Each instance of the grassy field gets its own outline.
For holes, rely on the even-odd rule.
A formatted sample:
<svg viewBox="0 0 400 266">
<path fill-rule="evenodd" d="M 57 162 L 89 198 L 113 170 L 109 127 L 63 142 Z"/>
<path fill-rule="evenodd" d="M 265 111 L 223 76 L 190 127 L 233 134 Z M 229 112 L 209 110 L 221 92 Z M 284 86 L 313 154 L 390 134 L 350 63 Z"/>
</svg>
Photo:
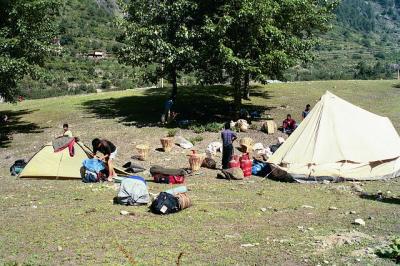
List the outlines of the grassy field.
<svg viewBox="0 0 400 266">
<path fill-rule="evenodd" d="M 373 255 L 373 248 L 385 244 L 391 236 L 400 235 L 400 180 L 359 183 L 363 190 L 372 194 L 382 191 L 387 199 L 380 201 L 362 198 L 355 192 L 352 183 L 310 185 L 285 183 L 253 177 L 247 181 L 232 182 L 216 179 L 216 171 L 202 169 L 198 175 L 188 178 L 187 182 L 194 205 L 187 210 L 168 216 L 157 216 L 149 213 L 147 207 L 125 207 L 112 204 L 112 198 L 117 194 L 113 184 L 84 184 L 79 181 L 21 180 L 9 175 L 8 168 L 17 158 L 28 158 L 44 144 L 60 133 L 62 124 L 68 121 L 73 132 L 87 144 L 96 136 L 105 137 L 116 143 L 119 148 L 118 162 L 123 163 L 136 153 L 135 146 L 139 143 L 149 143 L 153 149 L 150 160 L 142 164 L 147 167 L 153 164 L 177 167 L 188 167 L 186 152 L 176 146 L 170 154 L 155 151 L 160 147 L 159 140 L 169 130 L 158 125 L 167 91 L 157 89 L 133 90 L 27 101 L 14 105 L 0 103 L 0 114 L 7 113 L 11 123 L 0 131 L 12 135 L 11 139 L 0 144 L 0 264 L 55 265 L 63 264 L 106 265 L 180 265 L 365 265 L 392 265 L 391 261 L 378 258 Z M 307 103 L 314 105 L 321 95 L 328 90 L 372 112 L 389 117 L 398 131 L 400 130 L 400 90 L 391 86 L 397 81 L 331 81 L 325 82 L 290 83 L 253 87 L 252 100 L 244 103 L 248 109 L 265 111 L 280 121 L 290 112 L 298 121 L 302 110 Z M 231 99 L 227 86 L 181 88 L 177 104 L 180 119 L 195 119 L 201 124 L 228 119 Z M 268 137 L 257 130 L 239 136 L 250 136 L 266 144 L 272 143 L 278 135 Z M 196 144 L 196 149 L 203 150 L 209 142 L 219 139 L 219 133 L 203 133 L 204 140 Z M 149 182 L 149 192 L 157 193 L 170 187 Z M 190 139 L 198 135 L 188 130 L 180 130 L 179 134 Z M 366 220 L 366 227 L 352 225 L 356 217 Z M 120 210 L 128 210 L 135 215 L 121 216 Z M 241 244 L 255 244 L 249 248 Z"/>
</svg>

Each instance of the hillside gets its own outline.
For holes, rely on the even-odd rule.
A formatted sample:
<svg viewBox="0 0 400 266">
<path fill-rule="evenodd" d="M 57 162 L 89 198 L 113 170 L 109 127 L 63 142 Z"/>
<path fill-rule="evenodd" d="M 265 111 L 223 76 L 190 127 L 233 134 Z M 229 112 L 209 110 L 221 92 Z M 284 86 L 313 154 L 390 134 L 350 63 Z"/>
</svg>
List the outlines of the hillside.
<svg viewBox="0 0 400 266">
<path fill-rule="evenodd" d="M 36 81 L 26 79 L 19 85 L 28 98 L 39 98 L 58 95 L 92 92 L 98 89 L 104 90 L 125 89 L 150 85 L 146 73 L 151 72 L 151 67 L 147 69 L 133 69 L 118 63 L 114 55 L 120 44 L 116 41 L 119 31 L 115 19 L 121 14 L 115 0 L 71 0 L 64 3 L 59 21 L 59 38 L 55 40 L 55 45 L 60 45 L 59 53 L 47 62 L 44 77 Z M 389 65 L 400 61 L 400 1 L 396 0 L 375 0 L 371 1 L 355 0 L 343 0 L 336 10 L 336 17 L 333 21 L 331 31 L 325 35 L 321 37 L 321 44 L 314 50 L 315 61 L 299 65 L 287 71 L 286 77 L 288 81 L 303 80 L 336 79 L 370 79 L 393 78 L 396 72 Z M 195 82 L 193 78 L 187 77 L 181 83 L 191 83 Z M 96 59 L 91 56 L 95 52 L 101 52 L 103 56 Z"/>
</svg>

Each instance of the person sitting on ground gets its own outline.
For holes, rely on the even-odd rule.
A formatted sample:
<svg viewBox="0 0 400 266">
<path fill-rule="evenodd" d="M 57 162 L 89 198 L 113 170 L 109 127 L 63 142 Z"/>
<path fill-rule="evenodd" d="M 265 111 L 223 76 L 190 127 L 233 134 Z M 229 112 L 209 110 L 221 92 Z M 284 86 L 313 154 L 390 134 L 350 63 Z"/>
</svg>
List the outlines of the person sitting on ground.
<svg viewBox="0 0 400 266">
<path fill-rule="evenodd" d="M 295 130 L 296 126 L 296 121 L 293 119 L 292 119 L 290 114 L 288 114 L 286 119 L 283 122 L 283 127 L 282 125 L 283 131 L 284 133 L 289 134 L 290 134 Z"/>
<path fill-rule="evenodd" d="M 222 143 L 223 141 L 223 146 L 222 153 L 223 151 L 222 162 L 222 168 L 224 169 L 228 169 L 228 166 L 229 162 L 232 158 L 234 152 L 233 143 L 237 138 L 236 134 L 232 131 L 230 129 L 230 122 L 226 122 L 228 123 L 225 123 L 224 129 L 221 133 Z"/>
<path fill-rule="evenodd" d="M 99 140 L 101 139 L 96 138 L 92 140 L 93 151 L 93 155 L 96 157 L 97 150 L 103 154 L 103 157 L 99 157 L 99 159 L 106 162 L 108 167 L 109 173 L 108 181 L 112 181 L 112 177 L 116 175 L 113 164 L 113 160 L 114 160 L 117 154 L 117 147 L 111 142 L 105 139 Z"/>
<path fill-rule="evenodd" d="M 65 136 L 71 138 L 73 137 L 73 136 L 72 132 L 69 130 L 69 126 L 66 122 L 64 125 L 63 123 L 63 135 L 61 136 Z"/>
<path fill-rule="evenodd" d="M 307 104 L 305 109 L 302 113 L 302 118 L 305 119 L 309 113 L 311 108 L 309 107 L 311 107 L 310 104 Z"/>
<path fill-rule="evenodd" d="M 272 154 L 276 152 L 277 149 L 278 151 L 278 149 L 285 141 L 285 139 L 281 137 L 278 137 L 277 139 L 277 143 L 269 146 L 270 150 Z"/>
</svg>

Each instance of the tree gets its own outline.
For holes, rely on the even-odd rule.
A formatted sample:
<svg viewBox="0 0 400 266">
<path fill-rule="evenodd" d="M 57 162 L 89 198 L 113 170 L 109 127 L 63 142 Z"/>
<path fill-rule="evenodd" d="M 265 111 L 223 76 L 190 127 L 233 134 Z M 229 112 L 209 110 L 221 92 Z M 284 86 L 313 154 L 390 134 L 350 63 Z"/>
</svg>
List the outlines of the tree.
<svg viewBox="0 0 400 266">
<path fill-rule="evenodd" d="M 243 91 L 248 85 L 249 75 L 261 81 L 270 78 L 282 78 L 284 70 L 295 65 L 300 61 L 306 61 L 311 59 L 311 49 L 316 43 L 316 33 L 327 30 L 330 18 L 336 2 L 313 0 L 222 0 L 217 2 L 210 0 L 199 0 L 199 9 L 205 10 L 200 12 L 204 17 L 204 23 L 201 29 L 202 43 L 199 53 L 201 62 L 214 62 L 214 66 L 220 66 L 230 78 L 234 93 L 235 109 L 240 108 Z"/>
<path fill-rule="evenodd" d="M 192 71 L 196 56 L 196 51 L 193 49 L 192 40 L 195 36 L 195 31 L 192 30 L 193 26 L 193 15 L 196 9 L 195 2 L 190 0 L 129 0 L 124 8 L 126 14 L 121 24 L 124 32 L 120 39 L 125 45 L 119 51 L 118 55 L 121 62 L 134 66 L 146 66 L 150 64 L 156 64 L 158 77 L 162 77 L 169 81 L 173 87 L 172 96 L 175 97 L 177 93 L 177 81 L 181 72 L 187 72 Z"/>
<path fill-rule="evenodd" d="M 6 101 L 13 101 L 19 93 L 16 91 L 18 81 L 28 74 L 34 77 L 37 73 L 37 66 L 42 66 L 46 57 L 51 51 L 51 41 L 56 35 L 56 29 L 54 19 L 58 12 L 58 8 L 59 4 L 57 0 L 0 0 L 0 96 L 4 97 Z"/>
</svg>

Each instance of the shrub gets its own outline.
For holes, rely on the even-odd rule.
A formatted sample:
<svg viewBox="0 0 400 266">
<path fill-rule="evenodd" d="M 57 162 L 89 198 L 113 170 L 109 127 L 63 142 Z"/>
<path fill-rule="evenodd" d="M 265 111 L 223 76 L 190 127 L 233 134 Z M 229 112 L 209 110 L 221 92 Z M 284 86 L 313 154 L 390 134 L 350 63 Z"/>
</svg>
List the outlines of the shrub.
<svg viewBox="0 0 400 266">
<path fill-rule="evenodd" d="M 379 257 L 384 258 L 392 259 L 393 260 L 397 263 L 400 263 L 400 237 L 399 237 L 392 239 L 392 243 L 385 247 L 377 249 L 376 253 Z"/>
<path fill-rule="evenodd" d="M 222 123 L 212 122 L 213 123 L 206 124 L 205 127 L 205 131 L 210 132 L 218 132 L 223 128 L 223 124 Z"/>
<path fill-rule="evenodd" d="M 108 80 L 104 80 L 101 84 L 101 88 L 104 89 L 109 89 L 111 86 L 111 82 Z"/>
<path fill-rule="evenodd" d="M 201 136 L 195 136 L 197 137 L 193 137 L 188 140 L 194 145 L 198 142 L 200 142 L 204 140 L 205 139 Z"/>
<path fill-rule="evenodd" d="M 167 137 L 173 137 L 177 134 L 178 130 L 178 129 L 175 128 L 173 129 L 168 130 L 167 135 Z"/>
<path fill-rule="evenodd" d="M 204 126 L 202 125 L 190 125 L 189 128 L 191 130 L 193 130 L 193 132 L 198 134 L 203 133 L 206 131 Z"/>
<path fill-rule="evenodd" d="M 400 83 L 396 83 L 398 84 L 393 84 L 393 87 L 396 88 L 400 88 Z"/>
</svg>

